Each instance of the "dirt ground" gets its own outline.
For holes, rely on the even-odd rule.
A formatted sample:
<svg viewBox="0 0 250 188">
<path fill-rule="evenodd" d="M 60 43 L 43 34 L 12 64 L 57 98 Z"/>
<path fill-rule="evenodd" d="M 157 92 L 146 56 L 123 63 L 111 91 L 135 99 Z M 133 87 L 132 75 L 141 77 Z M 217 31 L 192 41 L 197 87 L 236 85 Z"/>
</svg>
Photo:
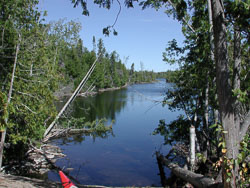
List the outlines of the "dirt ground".
<svg viewBox="0 0 250 188">
<path fill-rule="evenodd" d="M 46 188 L 44 187 L 50 188 L 54 188 L 61 187 L 61 185 L 59 183 L 43 181 L 44 180 L 33 179 L 25 177 L 0 174 L 0 188 L 36 188 Z"/>
<path fill-rule="evenodd" d="M 31 178 L 24 177 L 18 176 L 8 175 L 0 173 L 0 188 L 62 188 L 62 186 L 60 182 L 55 182 L 47 181 Z M 89 185 L 91 186 L 85 185 L 75 185 L 79 188 L 108 188 L 103 186 L 99 186 Z"/>
</svg>

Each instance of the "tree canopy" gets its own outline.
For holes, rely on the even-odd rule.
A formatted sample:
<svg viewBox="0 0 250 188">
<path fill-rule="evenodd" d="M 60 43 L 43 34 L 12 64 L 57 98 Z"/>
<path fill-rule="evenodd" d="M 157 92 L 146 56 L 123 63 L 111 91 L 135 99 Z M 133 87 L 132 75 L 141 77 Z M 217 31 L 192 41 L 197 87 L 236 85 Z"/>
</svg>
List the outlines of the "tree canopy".
<svg viewBox="0 0 250 188">
<path fill-rule="evenodd" d="M 180 69 L 168 75 L 169 81 L 174 82 L 176 87 L 166 94 L 166 102 L 171 110 L 180 109 L 185 110 L 185 115 L 168 124 L 161 120 L 159 125 L 154 132 L 164 136 L 166 143 L 178 142 L 188 144 L 186 134 L 191 125 L 195 127 L 197 136 L 198 151 L 209 161 L 217 151 L 222 160 L 224 187 L 234 187 L 250 180 L 244 169 L 246 156 L 249 155 L 248 134 L 250 117 L 249 106 L 249 87 L 250 83 L 249 70 L 249 2 L 244 0 L 229 1 L 213 0 L 202 1 L 180 0 L 147 0 L 143 1 L 131 0 L 124 0 L 125 7 L 133 8 L 134 3 L 138 3 L 142 8 L 166 9 L 166 15 L 171 16 L 182 24 L 182 31 L 186 39 L 182 48 L 177 44 L 176 40 L 169 41 L 163 56 L 163 60 L 171 64 L 177 63 Z M 150 71 L 145 71 L 141 61 L 141 71 L 134 71 L 134 63 L 129 70 L 124 65 L 116 52 L 107 52 L 102 39 L 96 40 L 93 36 L 93 49 L 87 49 L 79 36 L 80 24 L 72 21 L 66 23 L 62 20 L 48 24 L 42 22 L 43 18 L 36 7 L 38 0 L 1 0 L 0 5 L 1 9 L 0 16 L 0 122 L 1 133 L 0 156 L 0 167 L 2 162 L 1 158 L 6 136 L 6 142 L 11 144 L 7 151 L 9 156 L 4 158 L 7 162 L 13 157 L 17 157 L 15 153 L 22 146 L 24 152 L 28 142 L 41 140 L 44 131 L 55 116 L 56 112 L 54 105 L 54 93 L 62 82 L 67 83 L 74 82 L 75 88 L 99 55 L 100 60 L 86 87 L 99 89 L 113 87 L 121 87 L 128 83 L 134 83 L 154 80 L 156 75 Z M 114 28 L 121 10 L 121 1 L 94 0 L 94 3 L 103 8 L 109 9 L 114 2 L 119 3 L 119 11 L 114 23 L 102 30 L 105 35 L 113 34 L 117 36 L 117 32 Z M 89 15 L 87 0 L 71 0 L 74 7 L 81 6 L 85 15 Z"/>
<path fill-rule="evenodd" d="M 214 130 L 214 125 L 218 126 L 222 125 L 222 138 L 221 142 L 223 162 L 223 178 L 225 187 L 234 187 L 244 180 L 243 171 L 239 172 L 239 165 L 245 160 L 241 157 L 248 155 L 250 150 L 246 153 L 240 153 L 247 150 L 240 147 L 240 143 L 246 134 L 249 128 L 250 113 L 249 110 L 249 73 L 248 69 L 249 65 L 249 10 L 250 6 L 248 1 L 240 0 L 233 1 L 227 0 L 223 1 L 219 0 L 195 1 L 187 0 L 149 0 L 141 1 L 125 0 L 124 2 L 127 7 L 133 7 L 133 3 L 139 3 L 143 9 L 148 8 L 153 8 L 157 10 L 160 8 L 165 8 L 167 14 L 182 23 L 182 29 L 183 33 L 186 38 L 184 47 L 179 47 L 175 40 L 171 41 L 163 54 L 163 59 L 170 64 L 179 63 L 180 69 L 170 79 L 176 83 L 176 90 L 169 91 L 166 95 L 166 101 L 170 101 L 170 109 L 184 109 L 186 117 L 180 116 L 179 119 L 167 125 L 162 120 L 156 132 L 165 136 L 167 143 L 177 140 L 187 142 L 186 138 L 178 136 L 187 133 L 187 126 L 191 125 L 195 126 L 198 138 L 198 143 L 200 151 L 207 157 L 211 156 L 213 151 L 212 145 L 219 146 L 213 140 L 219 141 Z M 108 0 L 93 1 L 101 7 L 109 9 L 114 1 Z M 76 6 L 81 3 L 83 10 L 83 14 L 88 15 L 86 0 L 77 0 L 72 2 Z"/>
<path fill-rule="evenodd" d="M 48 126 L 54 119 L 57 113 L 54 103 L 56 99 L 54 93 L 61 87 L 67 85 L 72 85 L 77 86 L 88 71 L 94 61 L 100 56 L 99 61 L 91 77 L 88 81 L 84 90 L 94 90 L 125 86 L 126 84 L 146 81 L 151 81 L 155 78 L 151 71 L 147 71 L 139 72 L 133 71 L 133 74 L 129 74 L 130 70 L 127 69 L 119 57 L 118 53 L 114 51 L 110 53 L 106 50 L 102 39 L 95 40 L 93 36 L 93 49 L 87 49 L 79 35 L 82 26 L 78 22 L 61 20 L 48 23 L 44 22 L 46 17 L 39 12 L 37 7 L 39 0 L 14 0 L 9 1 L 3 0 L 0 4 L 1 11 L 0 16 L 0 104 L 0 128 L 1 132 L 0 157 L 0 167 L 4 143 L 10 144 L 4 153 L 4 160 L 6 164 L 15 157 L 19 160 L 24 156 L 27 146 L 31 142 L 36 142 L 42 140 L 44 132 Z M 20 155 L 16 155 L 16 150 L 23 151 Z"/>
</svg>

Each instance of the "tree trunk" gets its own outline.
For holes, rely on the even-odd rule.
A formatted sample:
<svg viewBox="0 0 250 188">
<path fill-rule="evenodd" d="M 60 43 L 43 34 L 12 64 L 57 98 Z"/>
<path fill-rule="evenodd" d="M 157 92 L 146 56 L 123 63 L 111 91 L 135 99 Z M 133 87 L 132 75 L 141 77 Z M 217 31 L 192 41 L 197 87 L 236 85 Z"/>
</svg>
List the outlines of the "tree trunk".
<svg viewBox="0 0 250 188">
<path fill-rule="evenodd" d="M 208 6 L 209 22 L 210 27 L 209 30 L 210 46 L 211 48 L 210 53 L 210 57 L 213 63 L 215 63 L 214 52 L 214 42 L 213 44 L 214 40 L 213 31 L 213 27 L 212 12 L 212 7 L 211 0 L 207 0 Z"/>
<path fill-rule="evenodd" d="M 164 167 L 162 161 L 163 160 L 160 160 L 158 152 L 156 155 L 157 155 L 156 159 L 157 159 L 158 168 L 160 173 L 159 173 L 161 180 L 161 185 L 164 187 L 168 186 L 167 185 L 167 181 L 166 176 L 164 171 Z"/>
<path fill-rule="evenodd" d="M 208 136 L 209 136 L 209 89 L 208 74 L 207 76 L 207 80 L 205 94 L 205 100 L 204 115 L 204 119 L 205 119 L 204 123 L 203 128 Z M 206 158 L 208 158 L 209 152 L 209 148 L 210 144 L 208 139 L 206 139 L 205 144 L 204 151 L 203 153 Z M 206 73 L 209 74 L 209 73 L 210 72 Z"/>
<path fill-rule="evenodd" d="M 212 13 L 212 9 L 211 0 L 207 0 L 207 4 L 209 20 L 209 32 L 210 48 L 210 58 L 213 64 L 214 65 L 215 65 L 214 52 L 214 41 L 213 30 Z M 205 93 L 205 129 L 208 134 L 209 126 L 208 127 L 209 120 L 209 91 L 210 87 L 209 82 L 207 81 L 207 85 Z M 206 144 L 206 149 L 204 153 L 204 155 L 207 159 L 208 155 L 208 149 L 210 145 L 208 138 L 205 144 Z M 209 80 L 208 79 L 210 72 L 211 71 L 208 71 L 207 80 Z"/>
<path fill-rule="evenodd" d="M 5 140 L 6 134 L 6 128 L 1 132 L 1 136 L 0 151 L 0 170 L 2 166 L 3 155 L 3 152 Z"/>
<path fill-rule="evenodd" d="M 190 128 L 190 167 L 191 171 L 193 171 L 195 164 L 195 136 L 196 138 L 195 133 L 195 128 L 196 127 L 192 126 Z"/>
<path fill-rule="evenodd" d="M 223 0 L 212 0 L 212 14 L 213 18 L 214 38 L 215 50 L 216 72 L 217 93 L 218 95 L 219 109 L 221 117 L 221 122 L 225 131 L 226 131 L 225 135 L 226 149 L 227 147 L 226 158 L 235 160 L 238 156 L 239 150 L 238 140 L 239 132 L 234 122 L 234 110 L 233 105 L 234 103 L 232 95 L 232 88 L 230 84 L 229 69 L 229 62 L 227 46 L 227 42 L 226 27 L 224 19 L 224 13 Z M 223 178 L 224 183 L 224 187 L 235 187 L 236 185 L 235 178 L 237 178 L 237 169 L 234 168 L 232 171 L 232 175 L 230 179 L 231 179 L 229 183 L 226 182 L 225 178 L 230 178 L 225 176 L 225 169 L 224 172 Z"/>
<path fill-rule="evenodd" d="M 234 30 L 234 61 L 233 80 L 233 86 L 234 90 L 240 90 L 240 86 L 241 82 L 240 80 L 241 64 L 241 38 L 240 36 L 241 34 L 237 27 L 235 25 Z M 238 128 L 238 133 L 240 129 L 240 122 L 241 106 L 240 101 L 236 99 L 234 109 L 235 126 Z M 240 140 L 237 141 L 240 142 Z M 238 139 L 240 139 L 239 137 Z"/>
<path fill-rule="evenodd" d="M 214 54 L 214 41 L 213 28 L 212 11 L 212 5 L 211 0 L 207 0 L 208 6 L 209 21 L 210 29 L 209 27 L 210 46 L 211 50 L 210 51 L 210 56 L 211 60 L 214 64 L 214 66 L 216 66 Z M 217 109 L 214 109 L 214 115 L 215 123 L 216 125 L 219 121 L 219 113 Z M 213 84 L 217 85 L 216 84 L 216 78 L 213 79 Z M 217 102 L 218 95 L 217 97 L 217 92 L 215 95 L 215 99 Z M 216 70 L 216 67 L 213 68 Z"/>
<path fill-rule="evenodd" d="M 170 168 L 173 173 L 178 177 L 185 181 L 190 183 L 198 188 L 201 188 L 212 187 L 216 185 L 215 181 L 210 178 L 208 178 L 200 174 L 197 174 L 195 173 L 180 167 L 176 164 L 172 163 L 169 161 L 164 157 L 157 152 L 156 153 L 157 160 L 161 161 L 166 167 Z"/>
</svg>

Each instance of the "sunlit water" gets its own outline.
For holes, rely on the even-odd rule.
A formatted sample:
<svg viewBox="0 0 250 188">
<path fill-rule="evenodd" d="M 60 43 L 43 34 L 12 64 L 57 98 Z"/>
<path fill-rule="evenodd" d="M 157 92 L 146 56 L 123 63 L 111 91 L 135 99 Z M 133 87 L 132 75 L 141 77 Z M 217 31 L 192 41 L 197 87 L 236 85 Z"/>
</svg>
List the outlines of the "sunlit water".
<svg viewBox="0 0 250 188">
<path fill-rule="evenodd" d="M 84 116 L 89 120 L 99 119 L 105 117 L 108 121 L 115 120 L 113 127 L 113 134 L 105 138 L 96 137 L 94 140 L 91 136 L 80 135 L 65 139 L 59 139 L 53 142 L 60 147 L 67 156 L 66 158 L 57 161 L 58 166 L 68 168 L 75 169 L 69 173 L 74 177 L 82 184 L 113 186 L 160 186 L 160 181 L 159 172 L 154 152 L 159 149 L 166 154 L 170 146 L 162 146 L 163 140 L 161 136 L 151 134 L 157 126 L 160 119 L 165 119 L 166 123 L 174 120 L 181 112 L 172 112 L 168 110 L 167 106 L 163 107 L 161 102 L 166 91 L 173 86 L 167 83 L 163 80 L 158 81 L 160 82 L 147 84 L 136 84 L 120 90 L 104 92 L 93 97 L 83 98 L 77 98 L 73 105 L 73 116 L 78 117 Z M 48 176 L 50 180 L 60 181 L 58 174 L 53 172 L 49 172 Z"/>
</svg>

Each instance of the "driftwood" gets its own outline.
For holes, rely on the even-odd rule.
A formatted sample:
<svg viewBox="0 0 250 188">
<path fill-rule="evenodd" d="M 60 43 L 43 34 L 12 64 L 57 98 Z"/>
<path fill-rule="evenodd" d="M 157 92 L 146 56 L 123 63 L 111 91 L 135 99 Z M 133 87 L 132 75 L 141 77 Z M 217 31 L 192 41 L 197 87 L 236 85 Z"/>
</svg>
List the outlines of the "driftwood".
<svg viewBox="0 0 250 188">
<path fill-rule="evenodd" d="M 161 184 L 164 188 L 165 187 L 167 186 L 167 182 L 166 175 L 165 174 L 163 165 L 159 157 L 158 156 L 156 157 L 159 170 L 160 173 L 159 173 L 161 180 Z"/>
<path fill-rule="evenodd" d="M 161 161 L 162 164 L 171 169 L 172 172 L 178 177 L 185 181 L 190 183 L 195 186 L 199 188 L 206 188 L 217 187 L 221 185 L 220 183 L 216 183 L 213 179 L 206 177 L 200 174 L 197 174 L 193 172 L 180 167 L 176 164 L 173 163 L 167 159 L 162 155 L 160 155 L 157 151 L 156 153 L 157 161 Z"/>
<path fill-rule="evenodd" d="M 72 180 L 73 180 L 77 183 L 80 184 L 80 182 L 72 176 L 66 171 L 60 167 L 55 165 L 55 162 L 48 157 L 47 153 L 37 148 L 31 144 L 30 143 L 30 147 L 38 153 L 42 155 L 51 167 L 52 170 L 56 170 L 57 172 L 61 171 L 65 174 Z"/>
<path fill-rule="evenodd" d="M 53 129 L 43 140 L 43 142 L 46 142 L 53 139 L 64 137 L 70 135 L 84 133 L 90 133 L 93 131 L 90 129 L 85 129 L 87 128 L 79 129 L 73 129 L 67 128 L 69 129 Z"/>
</svg>

